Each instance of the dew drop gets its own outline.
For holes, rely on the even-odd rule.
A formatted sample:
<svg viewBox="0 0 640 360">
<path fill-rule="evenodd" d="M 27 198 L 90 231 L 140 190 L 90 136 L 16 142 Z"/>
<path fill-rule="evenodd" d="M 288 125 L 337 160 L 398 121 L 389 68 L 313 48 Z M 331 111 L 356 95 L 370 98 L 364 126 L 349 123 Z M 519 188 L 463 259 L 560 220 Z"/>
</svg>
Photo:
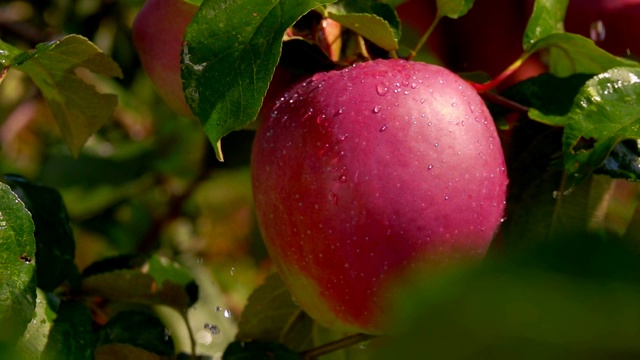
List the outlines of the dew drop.
<svg viewBox="0 0 640 360">
<path fill-rule="evenodd" d="M 440 145 L 438 143 L 434 143 L 434 147 L 438 147 Z"/>
<path fill-rule="evenodd" d="M 347 176 L 345 174 L 341 174 L 343 175 L 340 175 L 338 180 L 342 183 L 346 183 L 347 181 Z"/>
<path fill-rule="evenodd" d="M 416 89 L 418 86 L 416 83 L 412 83 L 411 86 L 412 89 Z"/>
<path fill-rule="evenodd" d="M 382 107 L 379 105 L 376 106 L 372 109 L 373 113 L 379 113 Z"/>
<path fill-rule="evenodd" d="M 223 314 L 225 318 L 229 318 L 231 317 L 231 313 L 230 310 L 226 309 L 227 310 L 224 310 Z"/>
<path fill-rule="evenodd" d="M 379 132 L 383 132 L 388 128 L 388 124 L 387 126 L 386 124 L 382 126 L 379 130 Z"/>
<path fill-rule="evenodd" d="M 428 165 L 428 170 L 434 169 L 432 168 L 434 167 L 433 164 L 429 164 L 431 165 Z"/>
<path fill-rule="evenodd" d="M 387 94 L 388 90 L 388 88 L 382 84 L 380 84 L 376 86 L 376 92 L 379 94 L 377 95 L 383 96 Z"/>
</svg>

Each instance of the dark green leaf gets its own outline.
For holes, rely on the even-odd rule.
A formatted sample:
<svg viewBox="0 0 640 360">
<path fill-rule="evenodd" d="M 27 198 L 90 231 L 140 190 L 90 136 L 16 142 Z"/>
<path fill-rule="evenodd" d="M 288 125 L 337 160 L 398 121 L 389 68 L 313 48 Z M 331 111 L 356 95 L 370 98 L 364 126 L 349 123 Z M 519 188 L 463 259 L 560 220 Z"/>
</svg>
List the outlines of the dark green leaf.
<svg viewBox="0 0 640 360">
<path fill-rule="evenodd" d="M 523 49 L 528 50 L 535 43 L 539 40 L 554 33 L 562 33 L 564 30 L 564 19 L 566 10 L 569 0 L 536 0 L 534 7 L 523 37 Z"/>
<path fill-rule="evenodd" d="M 434 359 L 438 358 L 455 359 L 487 358 L 494 359 L 600 359 L 621 358 L 630 359 L 640 357 L 640 345 L 636 336 L 640 331 L 640 308 L 636 305 L 640 299 L 640 262 L 636 251 L 630 246 L 613 239 L 604 239 L 588 234 L 569 234 L 565 233 L 534 248 L 529 247 L 521 254 L 512 254 L 503 261 L 490 259 L 481 266 L 454 270 L 414 282 L 397 298 L 401 301 L 394 308 L 395 334 L 378 354 L 377 359 Z"/>
<path fill-rule="evenodd" d="M 20 199 L 11 190 L 7 185 L 0 183 L 0 344 L 14 344 L 26 329 L 34 314 L 36 299 L 35 255 L 36 249 L 34 235 L 34 225 L 29 213 Z"/>
<path fill-rule="evenodd" d="M 174 354 L 174 346 L 173 341 L 166 331 L 164 324 L 154 315 L 145 312 L 129 310 L 120 312 L 110 319 L 100 331 L 98 334 L 97 346 L 112 344 L 126 344 L 143 349 L 156 354 L 169 356 Z"/>
<path fill-rule="evenodd" d="M 548 49 L 549 53 L 549 58 L 548 63 L 550 72 L 557 76 L 563 77 L 578 73 L 591 74 L 598 74 L 606 71 L 612 68 L 624 66 L 631 67 L 639 67 L 640 65 L 634 61 L 614 56 L 596 46 L 592 40 L 579 35 L 568 33 L 554 33 L 538 40 L 529 47 L 528 51 L 533 52 L 539 51 L 543 49 Z"/>
<path fill-rule="evenodd" d="M 359 0 L 342 0 L 327 7 L 328 16 L 353 31 L 357 33 L 378 46 L 388 51 L 398 50 L 398 41 L 400 37 L 400 23 L 397 15 L 391 6 L 383 3 Z"/>
<path fill-rule="evenodd" d="M 448 17 L 454 19 L 456 19 L 466 14 L 470 10 L 473 5 L 475 0 L 436 0 L 438 13 L 437 18 Z"/>
<path fill-rule="evenodd" d="M 63 199 L 55 189 L 32 183 L 19 176 L 5 176 L 4 179 L 12 188 L 25 204 L 32 216 L 35 226 L 36 254 L 45 256 L 39 256 L 36 270 L 38 282 L 38 287 L 46 291 L 53 291 L 65 280 L 77 276 L 77 270 L 74 263 L 75 243 L 73 233 L 69 225 L 69 219 Z"/>
<path fill-rule="evenodd" d="M 230 344 L 225 351 L 222 360 L 268 360 L 272 359 L 285 360 L 301 360 L 302 358 L 299 354 L 287 348 L 282 344 L 267 342 L 247 342 L 235 341 Z"/>
<path fill-rule="evenodd" d="M 216 145 L 217 158 L 222 159 L 219 143 L 220 138 L 234 130 L 240 129 L 256 118 L 280 55 L 284 32 L 302 15 L 317 6 L 331 2 L 319 0 L 275 0 L 265 1 L 243 0 L 221 3 L 216 0 L 205 0 L 187 29 L 185 36 L 186 45 L 183 49 L 181 63 L 183 86 L 187 101 L 193 112 L 203 123 L 205 131 L 211 142 Z"/>
<path fill-rule="evenodd" d="M 18 69 L 27 73 L 39 88 L 46 99 L 63 136 L 72 154 L 77 156 L 89 137 L 109 120 L 117 104 L 117 96 L 109 94 L 101 94 L 91 85 L 86 82 L 87 74 L 82 74 L 81 69 L 89 70 L 94 73 L 111 77 L 123 77 L 122 73 L 118 65 L 84 37 L 76 35 L 70 35 L 59 40 L 49 43 L 39 45 L 35 50 L 23 53 L 13 58 L 11 62 Z"/>
<path fill-rule="evenodd" d="M 45 348 L 42 359 L 47 360 L 64 360 L 68 359 L 81 360 L 85 359 L 90 360 L 94 358 L 95 336 L 93 332 L 93 327 L 91 314 L 88 308 L 80 302 L 74 301 L 63 301 L 60 306 Z"/>
<path fill-rule="evenodd" d="M 313 321 L 299 307 L 293 300 L 291 295 L 278 274 L 275 273 L 266 278 L 265 283 L 256 289 L 249 298 L 238 325 L 238 332 L 235 338 L 240 341 L 254 341 L 279 342 L 289 346 L 293 349 L 298 351 L 305 350 L 313 346 L 312 335 Z"/>
<path fill-rule="evenodd" d="M 150 305 L 165 305 L 181 311 L 191 306 L 197 299 L 198 289 L 196 283 L 186 270 L 176 263 L 167 259 L 154 256 L 139 269 L 123 269 L 100 273 L 92 271 L 93 275 L 88 276 L 83 279 L 81 285 L 82 291 L 89 295 L 99 296 L 118 301 Z"/>
</svg>

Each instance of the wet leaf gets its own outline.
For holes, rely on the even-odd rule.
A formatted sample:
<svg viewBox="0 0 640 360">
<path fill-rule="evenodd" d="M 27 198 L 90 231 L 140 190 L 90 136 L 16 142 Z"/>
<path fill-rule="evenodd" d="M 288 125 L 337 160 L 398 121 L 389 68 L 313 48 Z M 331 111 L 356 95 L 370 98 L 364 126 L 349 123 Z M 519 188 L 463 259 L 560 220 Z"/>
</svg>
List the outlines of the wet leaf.
<svg viewBox="0 0 640 360">
<path fill-rule="evenodd" d="M 123 77 L 122 73 L 118 65 L 84 37 L 76 35 L 70 35 L 56 41 L 38 45 L 35 50 L 22 53 L 12 59 L 11 64 L 29 75 L 45 97 L 68 147 L 74 156 L 78 155 L 88 138 L 109 120 L 117 104 L 117 96 L 110 94 L 101 94 L 91 85 L 85 81 L 81 69 L 88 70 L 96 74 L 112 77 Z"/>
<path fill-rule="evenodd" d="M 16 342 L 26 329 L 33 316 L 36 303 L 36 279 L 35 272 L 36 268 L 35 253 L 36 249 L 34 235 L 34 225 L 30 215 L 22 201 L 18 197 L 6 184 L 0 182 L 0 336 L 0 349 L 2 344 L 12 344 Z"/>
<path fill-rule="evenodd" d="M 222 4 L 216 0 L 205 0 L 187 29 L 185 36 L 186 44 L 183 48 L 181 63 L 183 86 L 188 104 L 195 115 L 201 120 L 209 140 L 215 145 L 218 158 L 222 161 L 222 155 L 218 140 L 230 132 L 241 128 L 256 118 L 279 58 L 284 32 L 299 18 L 314 7 L 332 2 L 317 0 L 240 0 Z"/>
</svg>

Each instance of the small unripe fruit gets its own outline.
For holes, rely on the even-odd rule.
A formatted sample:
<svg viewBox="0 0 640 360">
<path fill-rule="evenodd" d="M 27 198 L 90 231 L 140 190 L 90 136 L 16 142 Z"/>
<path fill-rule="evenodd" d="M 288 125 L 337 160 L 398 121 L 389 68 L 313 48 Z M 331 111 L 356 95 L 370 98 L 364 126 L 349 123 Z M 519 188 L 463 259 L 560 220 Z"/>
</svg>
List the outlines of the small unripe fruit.
<svg viewBox="0 0 640 360">
<path fill-rule="evenodd" d="M 296 300 L 320 324 L 331 328 L 369 333 L 382 333 L 386 308 L 393 291 L 384 291 L 413 269 L 439 265 L 462 258 L 483 258 L 503 216 L 507 182 L 504 159 L 496 129 L 487 108 L 475 90 L 457 75 L 439 66 L 400 60 L 375 60 L 337 71 L 318 74 L 292 88 L 275 103 L 256 135 L 252 156 L 252 176 L 255 204 L 260 226 L 271 256 Z"/>
</svg>

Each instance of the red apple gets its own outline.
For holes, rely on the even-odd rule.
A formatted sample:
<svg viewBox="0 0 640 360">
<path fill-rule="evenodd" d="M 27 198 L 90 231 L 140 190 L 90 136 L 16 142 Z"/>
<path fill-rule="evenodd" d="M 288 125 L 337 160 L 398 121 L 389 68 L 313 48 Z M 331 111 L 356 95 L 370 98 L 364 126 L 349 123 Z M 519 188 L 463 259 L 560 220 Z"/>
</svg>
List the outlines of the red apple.
<svg viewBox="0 0 640 360">
<path fill-rule="evenodd" d="M 592 39 L 602 48 L 618 56 L 624 56 L 630 53 L 640 56 L 640 0 L 570 0 L 565 19 L 565 31 L 577 33 Z"/>
<path fill-rule="evenodd" d="M 493 121 L 485 105 L 474 89 L 458 76 L 439 66 L 401 60 L 375 60 L 337 71 L 317 74 L 289 90 L 275 104 L 257 132 L 252 153 L 252 176 L 255 204 L 260 226 L 271 257 L 296 300 L 318 323 L 331 328 L 369 333 L 381 333 L 391 291 L 384 291 L 408 271 L 467 257 L 477 259 L 484 255 L 503 217 L 507 179 L 503 154 Z"/>
<path fill-rule="evenodd" d="M 133 40 L 143 66 L 163 100 L 177 113 L 184 116 L 194 117 L 186 102 L 182 86 L 180 63 L 181 52 L 184 33 L 199 7 L 181 0 L 148 0 L 138 14 L 133 25 Z"/>
</svg>

